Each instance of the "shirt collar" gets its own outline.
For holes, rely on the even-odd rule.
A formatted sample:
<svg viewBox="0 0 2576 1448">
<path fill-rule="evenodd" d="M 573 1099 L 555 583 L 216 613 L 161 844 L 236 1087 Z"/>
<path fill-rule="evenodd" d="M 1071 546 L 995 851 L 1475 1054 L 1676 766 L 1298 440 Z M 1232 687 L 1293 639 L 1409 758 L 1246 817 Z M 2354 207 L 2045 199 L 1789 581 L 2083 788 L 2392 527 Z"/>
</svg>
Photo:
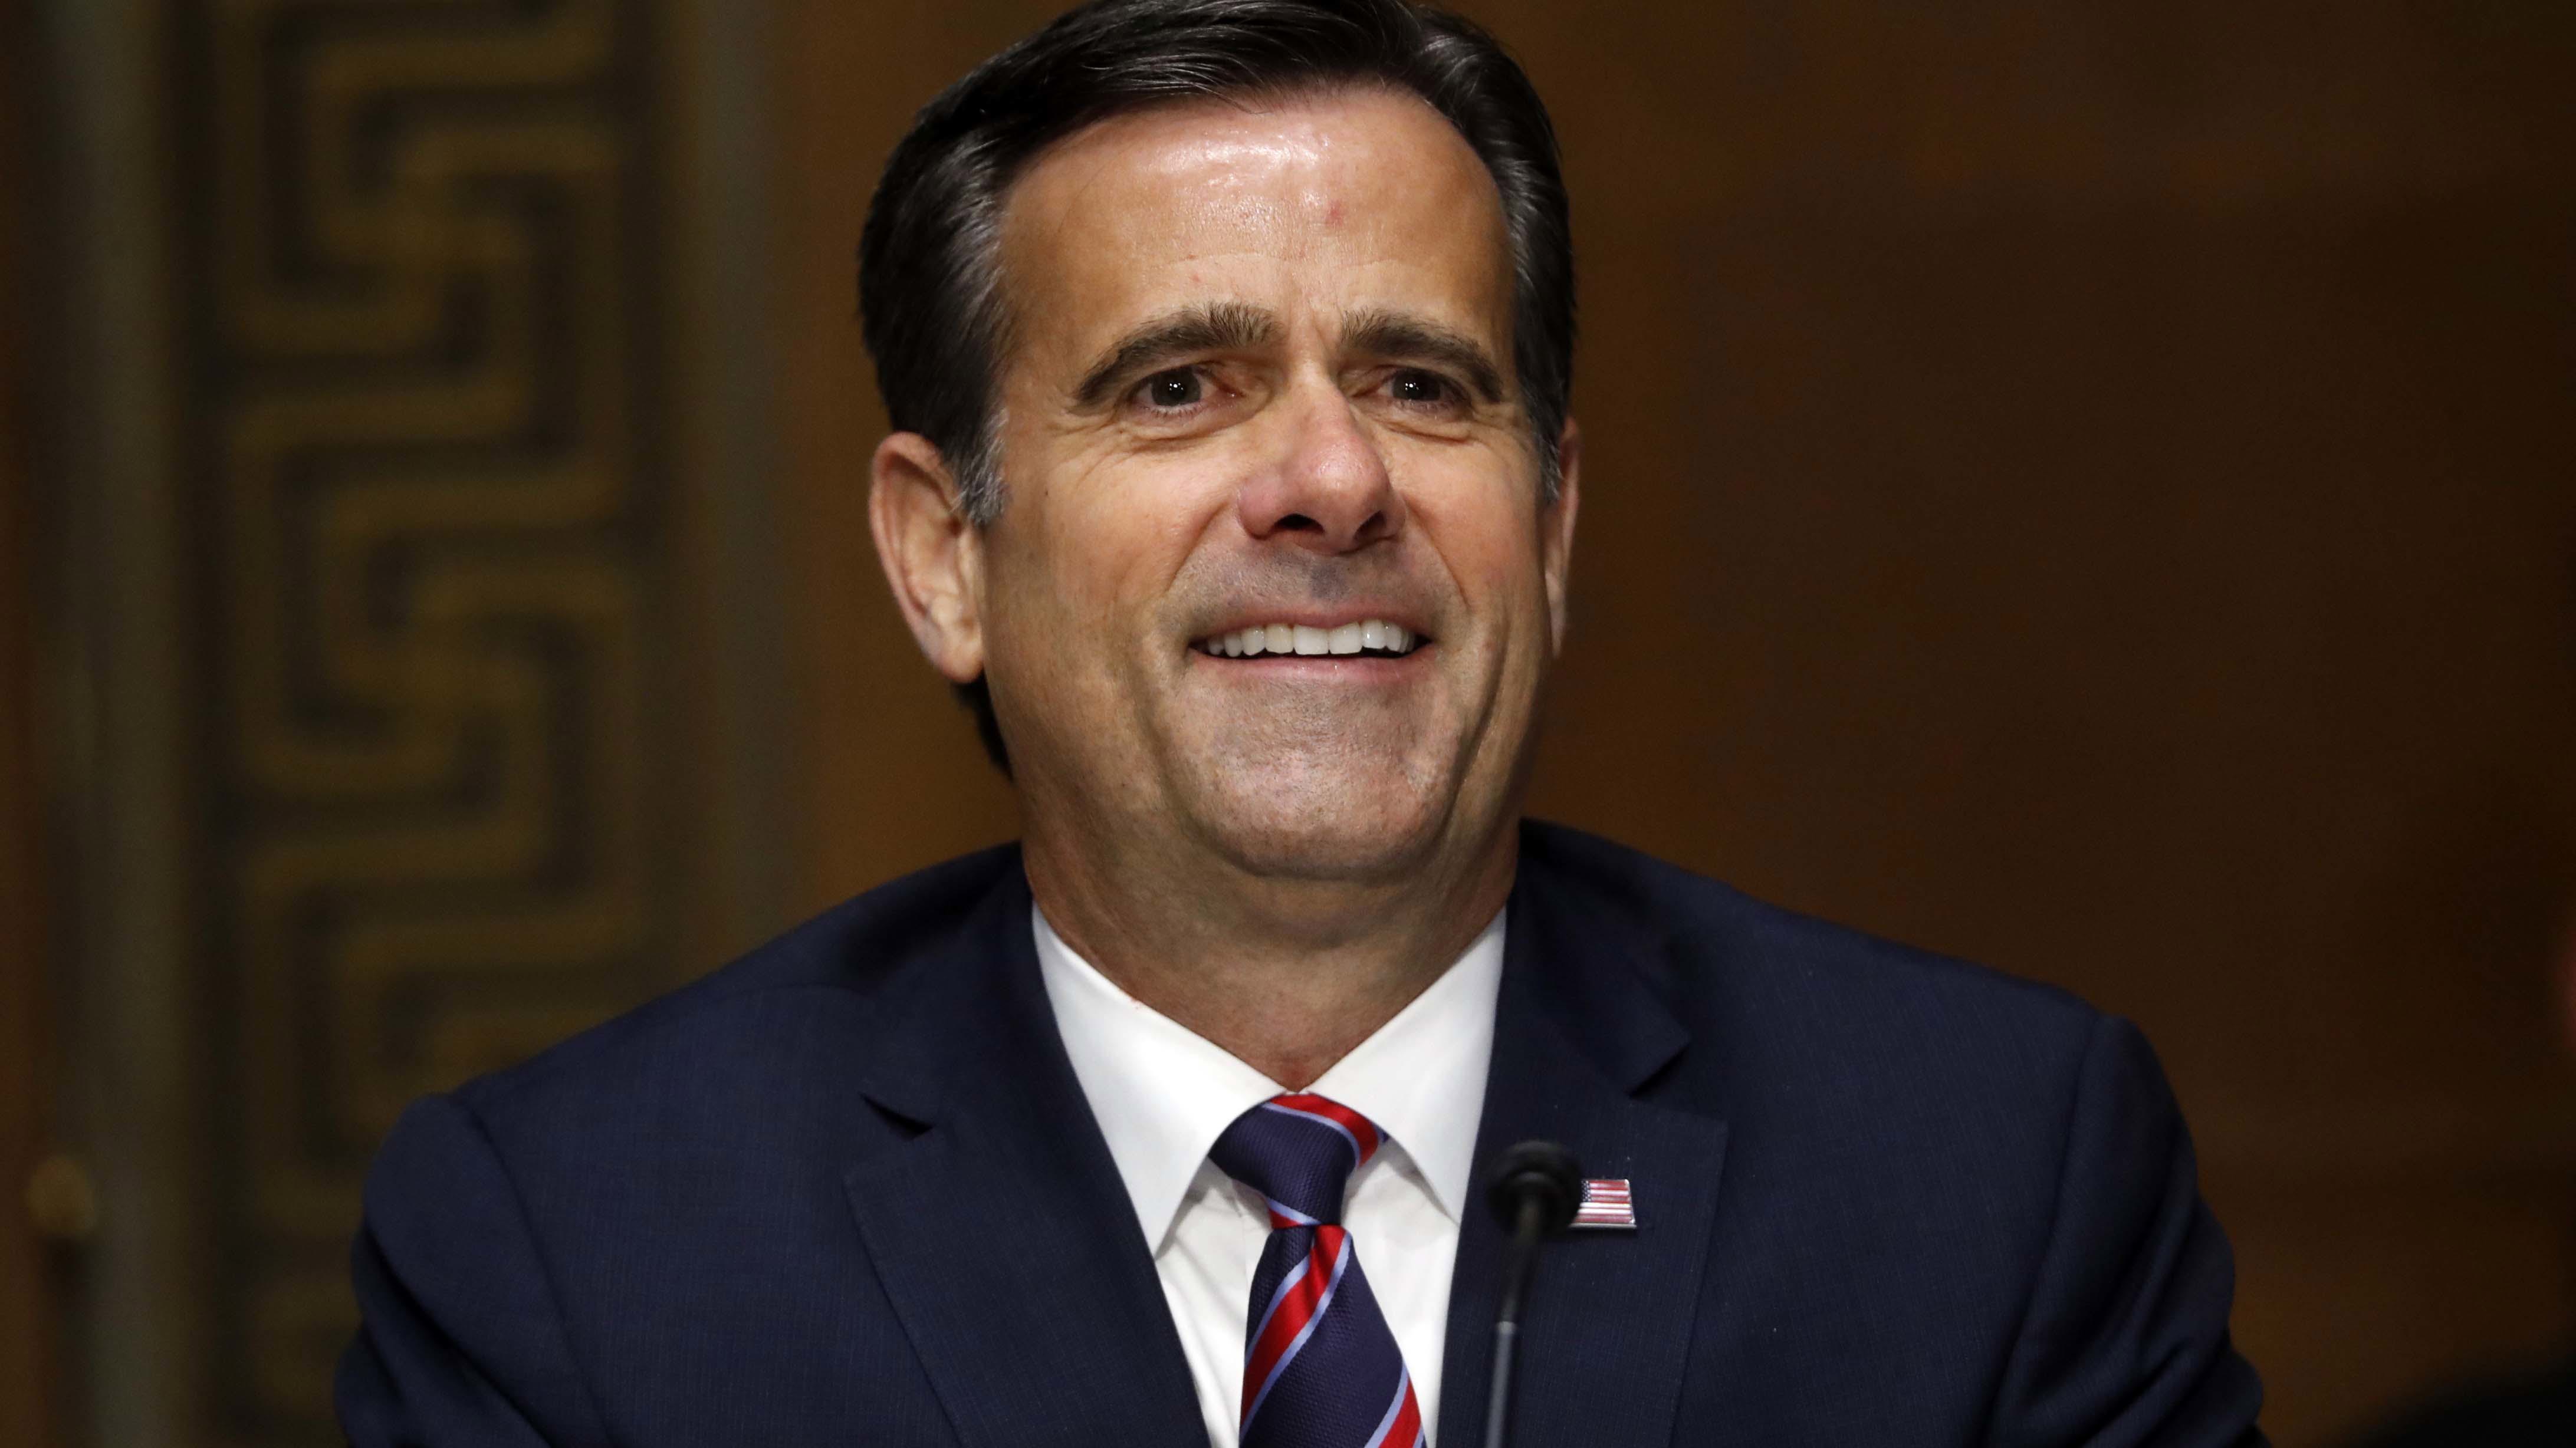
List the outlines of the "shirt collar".
<svg viewBox="0 0 2576 1448">
<path fill-rule="evenodd" d="M 1159 1248 L 1214 1140 L 1246 1109 L 1287 1089 L 1238 1058 L 1125 993 L 1068 946 L 1033 904 L 1032 925 L 1043 982 L 1072 1064 L 1151 1246 Z M 1452 1222 L 1459 1220 L 1467 1198 L 1489 1064 L 1503 959 L 1504 919 L 1499 911 L 1460 958 L 1407 1006 L 1306 1088 L 1365 1114 L 1391 1138 Z"/>
</svg>

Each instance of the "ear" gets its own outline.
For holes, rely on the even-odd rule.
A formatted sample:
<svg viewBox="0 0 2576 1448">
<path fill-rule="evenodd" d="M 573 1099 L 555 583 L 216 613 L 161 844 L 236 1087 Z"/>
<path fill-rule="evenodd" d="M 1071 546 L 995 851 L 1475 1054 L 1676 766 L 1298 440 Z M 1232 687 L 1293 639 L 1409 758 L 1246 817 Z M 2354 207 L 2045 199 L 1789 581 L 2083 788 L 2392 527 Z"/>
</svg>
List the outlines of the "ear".
<svg viewBox="0 0 2576 1448">
<path fill-rule="evenodd" d="M 1578 424 L 1570 416 L 1564 425 L 1557 446 L 1560 482 L 1556 500 L 1542 507 L 1539 518 L 1543 578 L 1550 615 L 1552 653 L 1562 649 L 1568 629 L 1568 580 L 1580 494 L 1581 437 Z"/>
<path fill-rule="evenodd" d="M 897 432 L 884 439 L 873 454 L 869 518 L 878 554 L 899 608 L 927 659 L 951 683 L 968 684 L 984 670 L 981 618 L 982 535 L 958 505 L 955 483 L 937 448 L 919 433 Z"/>
</svg>

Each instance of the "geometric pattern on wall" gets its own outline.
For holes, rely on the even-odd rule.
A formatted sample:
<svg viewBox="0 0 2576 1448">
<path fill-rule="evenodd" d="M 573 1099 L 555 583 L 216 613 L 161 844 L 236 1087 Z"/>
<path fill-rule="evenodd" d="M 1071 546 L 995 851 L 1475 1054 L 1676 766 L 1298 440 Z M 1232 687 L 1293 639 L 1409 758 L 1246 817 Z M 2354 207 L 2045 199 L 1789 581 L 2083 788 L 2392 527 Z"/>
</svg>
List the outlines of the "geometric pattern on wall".
<svg viewBox="0 0 2576 1448">
<path fill-rule="evenodd" d="M 318 0 L 175 0 L 174 40 L 192 362 L 183 379 L 195 537 L 203 825 L 209 1262 L 204 1300 L 212 1437 L 236 1441 L 330 1443 L 330 1372 L 355 1322 L 345 1264 L 365 1163 L 406 1101 L 528 1054 L 671 980 L 670 883 L 688 867 L 657 844 L 685 833 L 666 815 L 687 665 L 664 657 L 676 518 L 658 469 L 652 36 L 645 8 L 605 3 L 322 3 Z"/>
</svg>

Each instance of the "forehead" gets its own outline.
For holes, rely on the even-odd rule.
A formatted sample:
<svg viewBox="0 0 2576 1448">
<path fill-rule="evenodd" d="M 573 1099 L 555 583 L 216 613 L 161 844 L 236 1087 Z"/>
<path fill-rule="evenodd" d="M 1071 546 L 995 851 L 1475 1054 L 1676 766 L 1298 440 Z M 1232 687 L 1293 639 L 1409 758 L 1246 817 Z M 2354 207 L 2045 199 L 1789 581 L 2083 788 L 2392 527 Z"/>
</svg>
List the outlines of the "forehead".
<svg viewBox="0 0 2576 1448">
<path fill-rule="evenodd" d="M 1222 300 L 1253 303 L 1287 316 L 1379 309 L 1415 313 L 1501 341 L 1508 331 L 1511 269 L 1499 195 L 1482 162 L 1448 121 L 1415 96 L 1374 89 L 1347 89 L 1279 99 L 1207 100 L 1153 107 L 1104 120 L 1054 144 L 1019 178 L 1006 201 L 1000 247 L 1003 282 L 1021 350 L 1082 349 L 1142 317 L 1176 306 Z"/>
</svg>

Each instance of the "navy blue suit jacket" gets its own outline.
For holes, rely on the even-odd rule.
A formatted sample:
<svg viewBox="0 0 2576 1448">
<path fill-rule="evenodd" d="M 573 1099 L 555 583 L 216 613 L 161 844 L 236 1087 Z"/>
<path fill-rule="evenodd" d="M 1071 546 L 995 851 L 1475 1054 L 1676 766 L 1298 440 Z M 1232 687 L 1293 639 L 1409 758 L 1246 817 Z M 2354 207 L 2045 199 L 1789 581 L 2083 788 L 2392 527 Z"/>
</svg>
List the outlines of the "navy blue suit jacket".
<svg viewBox="0 0 2576 1448">
<path fill-rule="evenodd" d="M 342 1421 L 358 1445 L 1203 1445 L 1192 1382 L 1140 1228 L 1060 1042 L 1039 980 L 1018 853 L 1004 848 L 946 864 L 859 897 L 707 978 L 512 1069 L 412 1107 L 375 1163 L 353 1261 L 363 1323 L 337 1381 Z M 2140 1034 L 2062 994 L 1801 918 L 1587 835 L 1529 825 L 1515 889 L 1479 1159 L 1525 1137 L 1568 1143 L 1592 1175 L 1633 1180 L 1639 1230 L 1572 1234 L 1546 1246 L 1523 1331 L 1514 1440 L 1518 1445 L 2224 1445 L 2252 1441 L 2260 1386 L 2228 1341 L 2232 1259 L 2202 1201 L 2179 1113 Z M 1480 1442 L 1502 1234 L 1480 1209 L 1462 1228 L 1443 1376 L 1443 1441 Z"/>
</svg>

